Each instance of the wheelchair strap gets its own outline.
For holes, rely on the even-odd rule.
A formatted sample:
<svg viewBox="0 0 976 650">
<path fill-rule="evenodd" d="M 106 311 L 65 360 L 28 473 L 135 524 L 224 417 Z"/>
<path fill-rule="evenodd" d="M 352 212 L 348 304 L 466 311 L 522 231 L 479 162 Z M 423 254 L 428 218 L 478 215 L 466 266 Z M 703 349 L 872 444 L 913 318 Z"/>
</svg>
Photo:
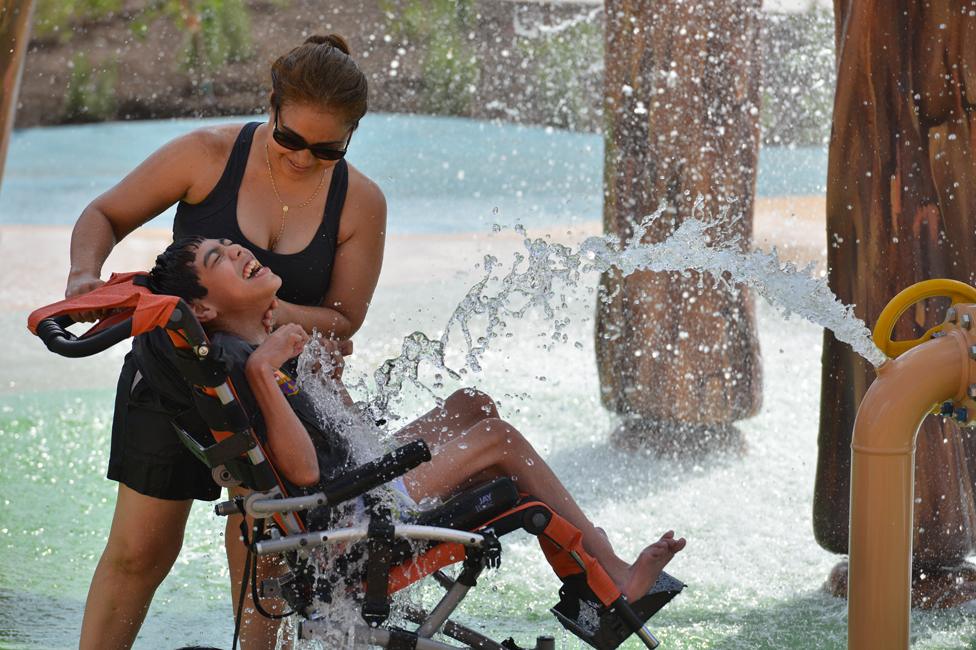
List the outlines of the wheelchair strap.
<svg viewBox="0 0 976 650">
<path fill-rule="evenodd" d="M 389 584 L 395 536 L 395 528 L 387 513 L 381 513 L 371 518 L 368 530 L 368 555 L 365 597 L 362 607 L 362 617 L 370 627 L 377 627 L 387 619 L 390 613 Z"/>
</svg>

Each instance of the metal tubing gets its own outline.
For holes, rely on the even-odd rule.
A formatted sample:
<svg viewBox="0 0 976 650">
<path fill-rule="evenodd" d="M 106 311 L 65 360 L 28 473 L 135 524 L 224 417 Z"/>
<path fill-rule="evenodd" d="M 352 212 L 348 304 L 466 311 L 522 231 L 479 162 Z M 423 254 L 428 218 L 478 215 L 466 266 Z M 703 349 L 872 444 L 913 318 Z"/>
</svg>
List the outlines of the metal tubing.
<svg viewBox="0 0 976 650">
<path fill-rule="evenodd" d="M 265 516 L 273 514 L 306 510 L 326 505 L 327 501 L 324 494 L 316 493 L 311 495 L 278 499 L 256 499 L 246 503 L 246 509 L 251 516 Z"/>
<path fill-rule="evenodd" d="M 391 634 L 389 630 L 378 628 L 371 628 L 364 626 L 354 626 L 354 633 L 357 648 L 366 645 L 387 648 L 391 646 Z M 328 625 L 323 621 L 306 620 L 301 623 L 300 638 L 305 639 L 314 639 L 319 635 L 328 632 Z M 415 649 L 420 650 L 458 650 L 458 647 L 426 639 L 416 639 Z"/>
<path fill-rule="evenodd" d="M 255 544 L 255 553 L 260 556 L 311 548 L 331 543 L 350 542 L 360 541 L 368 536 L 368 530 L 365 526 L 352 528 L 337 529 L 284 537 L 279 539 L 267 540 Z M 480 534 L 437 527 L 414 525 L 396 525 L 394 531 L 395 536 L 408 539 L 454 543 L 480 548 L 485 538 Z"/>
<path fill-rule="evenodd" d="M 424 622 L 418 627 L 417 634 L 421 637 L 426 638 L 430 638 L 438 631 L 464 598 L 471 587 L 456 581 L 449 591 L 444 595 Z"/>
<path fill-rule="evenodd" d="M 968 372 L 967 340 L 962 330 L 947 331 L 946 336 L 931 340 L 882 365 L 859 407 L 852 438 L 851 494 L 848 593 L 848 648 L 852 650 L 909 649 L 915 438 L 921 422 L 937 403 L 965 398 Z"/>
<path fill-rule="evenodd" d="M 17 100 L 30 33 L 31 20 L 33 9 L 33 0 L 3 0 L 0 10 L 0 84 L 0 149 L 0 180 L 2 178 L 8 145 L 16 111 Z"/>
</svg>

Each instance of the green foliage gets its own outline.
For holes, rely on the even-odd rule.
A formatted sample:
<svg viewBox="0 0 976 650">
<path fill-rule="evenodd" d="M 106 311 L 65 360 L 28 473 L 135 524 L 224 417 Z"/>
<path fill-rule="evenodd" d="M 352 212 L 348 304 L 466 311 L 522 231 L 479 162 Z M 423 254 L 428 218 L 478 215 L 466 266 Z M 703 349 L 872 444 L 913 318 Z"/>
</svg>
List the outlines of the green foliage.
<svg viewBox="0 0 976 650">
<path fill-rule="evenodd" d="M 535 110 L 545 116 L 547 123 L 564 128 L 578 128 L 581 117 L 589 113 L 595 97 L 599 97 L 602 92 L 603 28 L 601 24 L 592 20 L 581 19 L 558 31 L 519 39 L 517 47 L 521 57 L 528 61 L 533 95 L 530 100 Z"/>
<path fill-rule="evenodd" d="M 71 62 L 71 75 L 68 83 L 63 111 L 63 120 L 71 122 L 103 121 L 114 117 L 117 108 L 116 87 L 118 76 L 116 62 L 96 69 L 83 53 L 78 53 Z"/>
<path fill-rule="evenodd" d="M 107 18 L 122 8 L 122 0 L 37 0 L 34 12 L 32 30 L 35 37 L 43 39 L 55 39 L 61 42 L 67 42 L 72 37 L 72 27 L 89 21 Z"/>
<path fill-rule="evenodd" d="M 834 20 L 831 12 L 814 7 L 806 12 L 793 14 L 769 14 L 766 20 L 763 47 L 763 77 L 761 123 L 764 143 L 775 145 L 820 145 L 827 141 L 830 131 L 836 81 L 834 39 Z"/>
<path fill-rule="evenodd" d="M 415 44 L 421 54 L 421 75 L 425 90 L 423 98 L 424 110 L 441 114 L 465 114 L 469 110 L 479 78 L 479 71 L 474 45 L 469 37 L 475 27 L 474 0 L 386 0 L 380 4 L 390 19 L 390 30 L 399 37 Z"/>
<path fill-rule="evenodd" d="M 183 60 L 182 65 L 186 71 L 213 72 L 225 63 L 243 60 L 251 55 L 250 24 L 249 14 L 242 0 L 155 0 L 138 15 L 131 27 L 137 36 L 145 36 L 153 21 L 163 18 L 171 20 L 185 36 Z"/>
</svg>

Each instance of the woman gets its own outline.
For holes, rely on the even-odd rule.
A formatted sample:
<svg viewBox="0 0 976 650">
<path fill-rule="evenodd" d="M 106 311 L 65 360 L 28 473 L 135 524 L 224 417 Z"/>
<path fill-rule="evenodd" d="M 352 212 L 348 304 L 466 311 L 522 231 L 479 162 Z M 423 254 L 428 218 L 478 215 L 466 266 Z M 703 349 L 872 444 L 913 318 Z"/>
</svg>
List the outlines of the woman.
<svg viewBox="0 0 976 650">
<path fill-rule="evenodd" d="M 102 267 L 114 244 L 176 202 L 174 236 L 200 235 L 238 240 L 284 280 L 265 326 L 292 322 L 311 332 L 312 328 L 346 341 L 361 327 L 381 269 L 386 223 L 385 199 L 379 187 L 343 159 L 355 129 L 367 109 L 367 82 L 341 36 L 314 36 L 273 63 L 271 73 L 270 115 L 267 123 L 231 124 L 199 129 L 166 144 L 84 210 L 73 229 L 67 298 L 99 287 Z M 80 648 L 124 648 L 132 645 L 155 591 L 169 571 L 180 550 L 192 499 L 213 500 L 220 494 L 207 469 L 182 447 L 170 428 L 166 401 L 151 386 L 153 378 L 143 377 L 132 358 L 127 358 L 119 380 L 108 477 L 120 483 L 111 531 L 90 586 L 81 633 Z M 237 522 L 229 521 L 226 543 L 233 584 L 243 562 Z M 274 629 L 247 627 L 241 642 L 256 649 L 268 645 Z M 469 406 L 463 402 L 452 405 L 460 414 Z"/>
</svg>

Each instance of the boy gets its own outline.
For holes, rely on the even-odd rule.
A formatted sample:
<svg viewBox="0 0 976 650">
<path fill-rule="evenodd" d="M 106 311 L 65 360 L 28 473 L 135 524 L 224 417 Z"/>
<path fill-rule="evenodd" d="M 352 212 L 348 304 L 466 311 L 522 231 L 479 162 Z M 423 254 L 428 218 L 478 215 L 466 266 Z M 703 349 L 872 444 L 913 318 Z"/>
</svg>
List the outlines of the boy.
<svg viewBox="0 0 976 650">
<path fill-rule="evenodd" d="M 306 427 L 279 385 L 275 372 L 300 353 L 309 337 L 299 325 L 284 325 L 268 335 L 262 320 L 281 282 L 268 267 L 262 267 L 248 250 L 227 240 L 191 238 L 174 242 L 159 256 L 150 276 L 150 287 L 156 292 L 177 295 L 189 303 L 199 321 L 236 363 L 244 365 L 244 374 L 266 424 L 268 449 L 287 480 L 299 486 L 310 486 L 345 460 L 337 442 L 312 441 L 323 434 L 317 427 Z M 482 413 L 452 412 L 450 397 L 442 410 L 437 408 L 396 434 L 402 439 L 421 437 L 431 446 L 433 459 L 407 473 L 404 479 L 409 496 L 418 502 L 427 497 L 445 499 L 469 485 L 502 475 L 512 477 L 520 490 L 539 498 L 581 531 L 584 549 L 599 561 L 629 601 L 643 597 L 670 559 L 686 545 L 669 530 L 656 542 L 646 547 L 632 564 L 615 555 L 605 531 L 593 525 L 538 453 L 512 425 L 498 418 L 490 399 L 486 397 Z M 322 465 L 323 447 L 329 450 L 327 467 Z M 442 422 L 451 422 L 450 427 L 434 426 Z"/>
</svg>

